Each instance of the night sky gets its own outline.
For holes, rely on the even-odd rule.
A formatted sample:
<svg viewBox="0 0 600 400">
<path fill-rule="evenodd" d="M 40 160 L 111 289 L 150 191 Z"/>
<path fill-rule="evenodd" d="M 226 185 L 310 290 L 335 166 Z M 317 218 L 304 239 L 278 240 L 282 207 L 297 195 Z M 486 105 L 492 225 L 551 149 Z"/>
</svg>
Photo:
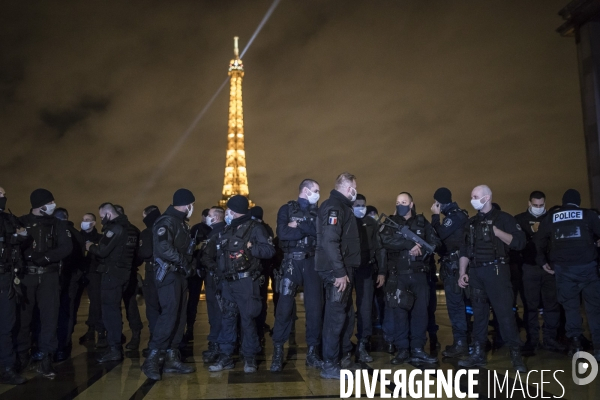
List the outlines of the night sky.
<svg viewBox="0 0 600 400">
<path fill-rule="evenodd" d="M 265 219 L 273 224 L 278 206 L 296 197 L 298 183 L 307 176 L 321 182 L 322 199 L 326 198 L 338 173 L 348 170 L 357 176 L 358 191 L 383 212 L 392 213 L 397 193 L 407 190 L 414 195 L 417 207 L 429 218 L 433 192 L 442 185 L 452 189 L 455 199 L 473 214 L 468 202 L 471 189 L 481 183 L 492 187 L 495 201 L 512 214 L 525 211 L 531 190 L 545 190 L 550 204 L 558 203 L 565 188 L 580 189 L 585 207 L 589 205 L 575 39 L 562 37 L 554 31 L 562 22 L 557 13 L 568 0 L 474 2 L 458 1 L 282 1 L 243 58 L 246 73 L 243 86 L 247 160 L 251 199 L 265 208 Z M 227 77 L 227 66 L 233 55 L 233 36 L 238 36 L 243 49 L 272 1 L 58 1 L 4 1 L 0 21 L 0 185 L 7 190 L 8 205 L 17 215 L 28 212 L 30 191 L 40 186 L 52 190 L 58 205 L 68 208 L 74 221 L 106 200 L 123 205 L 131 219 L 141 227 L 141 208 L 154 203 L 164 210 L 177 187 L 189 187 L 196 195 L 196 211 L 214 204 L 221 198 L 225 160 L 229 90 L 223 91 L 153 187 L 141 195 L 155 169 Z M 198 222 L 199 211 L 191 219 Z"/>
</svg>

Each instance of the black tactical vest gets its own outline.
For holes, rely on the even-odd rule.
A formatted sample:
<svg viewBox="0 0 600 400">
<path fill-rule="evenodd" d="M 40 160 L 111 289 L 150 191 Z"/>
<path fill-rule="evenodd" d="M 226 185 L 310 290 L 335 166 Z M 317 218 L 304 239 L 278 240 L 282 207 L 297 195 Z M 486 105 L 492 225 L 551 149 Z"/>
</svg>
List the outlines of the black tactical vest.
<svg viewBox="0 0 600 400">
<path fill-rule="evenodd" d="M 31 245 L 25 252 L 25 257 L 27 258 L 35 252 L 45 252 L 58 246 L 57 234 L 58 224 L 59 220 L 52 216 L 36 217 L 32 215 L 29 215 L 24 222 L 28 234 L 33 240 Z M 56 265 L 59 263 L 55 263 L 52 265 Z"/>
<path fill-rule="evenodd" d="M 464 229 L 460 228 L 462 229 L 457 229 L 448 237 L 444 241 L 444 245 L 448 253 L 452 253 L 460 249 L 460 248 L 464 242 Z M 462 213 L 465 217 L 459 215 L 460 219 L 464 224 L 468 218 L 468 213 L 464 210 L 458 208 L 449 212 L 446 216 L 447 219 L 458 213 Z"/>
<path fill-rule="evenodd" d="M 16 228 L 15 223 L 10 220 L 11 215 L 7 214 L 3 212 L 0 212 L 0 267 L 6 265 L 10 263 L 12 258 L 12 247 L 17 244 L 17 239 L 14 235 L 16 232 Z M 20 250 L 17 250 L 20 257 Z"/>
<path fill-rule="evenodd" d="M 507 255 L 505 249 L 504 244 L 494 235 L 493 228 L 495 221 L 499 214 L 499 210 L 493 209 L 489 215 L 484 220 L 477 216 L 473 217 L 469 223 L 468 244 L 470 248 L 470 256 L 474 258 L 476 264 L 492 262 L 501 258 L 506 259 Z"/>
<path fill-rule="evenodd" d="M 419 214 L 408 222 L 404 217 L 400 216 L 391 216 L 390 218 L 400 225 L 409 225 L 409 229 L 422 239 L 425 240 L 425 217 L 421 214 Z M 401 259 L 401 255 L 407 256 L 410 250 L 404 250 L 401 252 L 389 252 L 388 255 L 389 259 L 394 263 L 391 265 L 397 265 L 402 262 Z M 423 256 L 417 256 L 412 262 L 423 262 L 424 259 Z"/>
<path fill-rule="evenodd" d="M 224 257 L 224 273 L 227 275 L 254 270 L 260 267 L 260 261 L 252 256 L 250 249 L 247 246 L 253 229 L 258 222 L 251 220 L 242 224 L 236 229 L 229 226 L 225 228 L 225 230 L 219 234 L 219 257 Z"/>
<path fill-rule="evenodd" d="M 587 248 L 595 243 L 593 238 L 590 234 L 590 230 L 585 221 L 584 209 L 573 209 L 565 210 L 559 208 L 549 216 L 551 223 L 551 251 L 560 251 L 567 248 L 571 249 L 576 248 Z"/>
<path fill-rule="evenodd" d="M 308 220 L 309 221 L 316 221 L 317 214 L 315 205 L 310 205 L 306 210 L 302 210 L 298 202 L 296 201 L 290 201 L 287 203 L 288 207 L 288 222 Z M 307 252 L 314 251 L 316 244 L 316 238 L 311 236 L 307 236 L 302 239 L 295 241 L 279 240 L 279 247 L 286 253 L 293 251 L 305 251 Z"/>
</svg>

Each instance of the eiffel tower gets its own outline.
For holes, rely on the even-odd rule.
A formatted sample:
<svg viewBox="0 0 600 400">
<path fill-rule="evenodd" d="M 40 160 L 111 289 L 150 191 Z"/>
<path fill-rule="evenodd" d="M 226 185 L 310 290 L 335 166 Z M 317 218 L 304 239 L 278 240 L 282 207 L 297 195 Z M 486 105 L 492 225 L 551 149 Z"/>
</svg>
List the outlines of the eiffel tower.
<svg viewBox="0 0 600 400">
<path fill-rule="evenodd" d="M 222 198 L 219 202 L 220 207 L 226 208 L 227 200 L 234 195 L 242 195 L 249 198 L 249 191 L 246 164 L 244 145 L 244 131 L 242 97 L 242 83 L 244 72 L 242 60 L 239 58 L 238 37 L 234 37 L 234 58 L 229 63 L 230 89 L 228 134 L 228 141 Z M 250 206 L 254 206 L 250 200 Z"/>
</svg>

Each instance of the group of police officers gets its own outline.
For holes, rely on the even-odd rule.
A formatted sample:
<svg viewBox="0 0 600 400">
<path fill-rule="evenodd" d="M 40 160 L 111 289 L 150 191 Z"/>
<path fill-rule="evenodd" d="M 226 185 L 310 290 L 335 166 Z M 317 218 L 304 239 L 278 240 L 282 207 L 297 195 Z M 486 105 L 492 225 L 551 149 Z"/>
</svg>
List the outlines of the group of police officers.
<svg viewBox="0 0 600 400">
<path fill-rule="evenodd" d="M 138 266 L 146 265 L 142 288 L 150 334 L 142 370 L 149 379 L 160 380 L 163 373 L 193 373 L 196 367 L 182 359 L 180 349 L 194 339 L 193 330 L 201 288 L 205 289 L 209 323 L 208 348 L 201 356 L 211 372 L 234 368 L 234 354 L 239 351 L 246 374 L 257 371 L 256 357 L 265 347 L 267 286 L 270 279 L 275 302 L 271 372 L 280 372 L 284 366 L 284 346 L 295 330 L 296 295 L 302 287 L 306 316 L 306 366 L 320 369 L 322 378 L 340 379 L 340 369 L 359 369 L 374 358 L 368 353 L 375 319 L 380 323 L 393 364 L 414 363 L 437 364 L 438 358 L 424 351 L 428 334 L 431 348 L 437 344 L 435 317 L 435 258 L 437 254 L 454 341 L 441 352 L 444 357 L 458 358 L 460 367 L 484 367 L 489 346 L 488 325 L 492 310 L 497 344 L 506 343 L 514 369 L 520 372 L 528 371 L 521 354 L 531 355 L 538 347 L 553 351 L 581 352 L 585 338 L 580 307 L 585 307 L 596 360 L 600 358 L 600 280 L 597 249 L 600 237 L 600 220 L 597 212 L 580 208 L 581 199 L 577 190 L 567 189 L 560 205 L 547 210 L 545 195 L 537 190 L 530 194 L 528 211 L 513 217 L 493 202 L 491 189 L 484 185 L 473 188 L 470 203 L 477 213 L 472 218 L 452 200 L 450 189 L 435 190 L 431 224 L 416 208 L 410 192 L 399 193 L 393 216 L 380 215 L 357 190 L 355 176 L 344 172 L 338 176 L 327 200 L 319 206 L 320 185 L 310 178 L 300 182 L 298 198 L 283 205 L 278 211 L 276 233 L 264 221 L 261 207 L 249 207 L 248 198 L 238 195 L 229 198 L 226 210 L 217 206 L 203 211 L 201 223 L 190 228 L 188 224 L 196 199 L 190 190 L 178 189 L 171 204 L 162 215 L 157 205 L 143 209 L 145 229 L 140 232 L 128 219 L 121 206 L 104 202 L 98 209 L 102 227 L 98 233 L 95 213 L 85 213 L 78 231 L 48 189 L 37 189 L 30 194 L 31 212 L 17 219 L 8 209 L 5 190 L 0 191 L 0 383 L 21 384 L 26 381 L 20 373 L 30 367 L 51 380 L 57 375 L 53 363 L 69 358 L 77 312 L 84 287 L 89 299 L 88 331 L 79 342 L 95 341 L 95 347 L 103 350 L 96 361 L 103 363 L 123 360 L 122 301 L 133 336 L 125 348 L 138 350 L 142 324 L 137 306 Z M 527 342 L 521 342 L 515 309 L 517 292 L 521 293 Z M 543 335 L 540 341 L 539 310 L 543 308 Z M 357 345 L 351 342 L 356 327 Z"/>
</svg>

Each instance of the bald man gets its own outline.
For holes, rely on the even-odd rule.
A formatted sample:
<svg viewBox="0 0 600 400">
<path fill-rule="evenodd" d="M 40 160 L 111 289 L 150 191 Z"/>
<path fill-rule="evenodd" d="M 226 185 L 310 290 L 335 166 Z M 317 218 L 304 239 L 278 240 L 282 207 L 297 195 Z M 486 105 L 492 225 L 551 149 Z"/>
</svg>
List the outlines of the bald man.
<svg viewBox="0 0 600 400">
<path fill-rule="evenodd" d="M 487 185 L 481 185 L 474 188 L 471 194 L 471 204 L 478 213 L 467 222 L 466 229 L 466 242 L 460 247 L 459 286 L 463 288 L 470 287 L 470 295 L 474 313 L 473 336 L 473 352 L 466 359 L 459 361 L 459 365 L 468 368 L 485 366 L 486 362 L 485 348 L 490 308 L 490 303 L 496 313 L 502 337 L 510 345 L 510 354 L 513 368 L 519 372 L 528 372 L 520 353 L 522 344 L 512 309 L 513 305 L 513 296 L 508 255 L 510 250 L 520 251 L 525 247 L 526 237 L 514 217 L 492 206 L 492 191 Z"/>
</svg>

